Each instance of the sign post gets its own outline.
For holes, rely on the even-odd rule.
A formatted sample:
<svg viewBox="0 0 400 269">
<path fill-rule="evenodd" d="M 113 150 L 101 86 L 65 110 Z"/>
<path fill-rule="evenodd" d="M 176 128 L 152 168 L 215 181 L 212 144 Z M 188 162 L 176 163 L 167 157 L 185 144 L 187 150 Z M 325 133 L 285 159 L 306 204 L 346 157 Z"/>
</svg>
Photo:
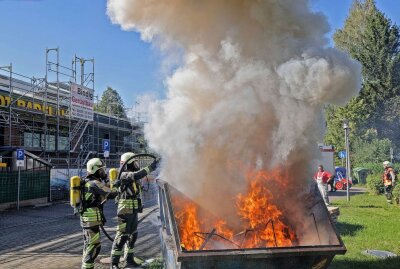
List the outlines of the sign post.
<svg viewBox="0 0 400 269">
<path fill-rule="evenodd" d="M 346 157 L 346 174 L 347 179 L 346 190 L 347 202 L 350 202 L 349 187 L 351 179 L 351 166 L 349 153 L 350 151 L 349 139 L 349 135 L 350 129 L 348 120 L 344 119 L 346 120 L 343 120 L 343 127 L 345 135 L 345 143 L 346 153 L 347 153 L 345 157 Z"/>
<path fill-rule="evenodd" d="M 17 158 L 18 176 L 17 187 L 17 209 L 19 212 L 20 204 L 20 167 L 23 167 L 24 165 L 24 161 L 25 157 L 24 150 L 22 149 L 18 149 L 16 150 Z"/>
</svg>

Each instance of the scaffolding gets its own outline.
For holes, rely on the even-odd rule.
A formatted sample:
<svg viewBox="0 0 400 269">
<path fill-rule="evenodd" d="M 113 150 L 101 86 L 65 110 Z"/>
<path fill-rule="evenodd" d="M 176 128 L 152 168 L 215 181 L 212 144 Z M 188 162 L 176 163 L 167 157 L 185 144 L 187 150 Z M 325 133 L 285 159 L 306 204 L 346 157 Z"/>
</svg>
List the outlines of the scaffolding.
<svg viewBox="0 0 400 269">
<path fill-rule="evenodd" d="M 113 148 L 108 161 L 115 166 L 121 154 L 127 151 L 144 152 L 145 148 L 141 139 L 143 132 L 142 124 L 133 119 L 120 118 L 104 113 L 94 113 L 92 120 L 72 116 L 72 95 L 71 85 L 76 84 L 90 90 L 94 93 L 95 87 L 95 58 L 87 59 L 75 55 L 70 67 L 60 64 L 60 48 L 46 48 L 46 65 L 45 76 L 41 78 L 30 77 L 14 72 L 12 64 L 0 67 L 0 146 L 21 147 L 36 153 L 41 158 L 49 162 L 56 168 L 81 168 L 91 157 L 102 157 L 102 139 L 109 139 Z M 99 98 L 93 94 L 93 102 Z"/>
</svg>

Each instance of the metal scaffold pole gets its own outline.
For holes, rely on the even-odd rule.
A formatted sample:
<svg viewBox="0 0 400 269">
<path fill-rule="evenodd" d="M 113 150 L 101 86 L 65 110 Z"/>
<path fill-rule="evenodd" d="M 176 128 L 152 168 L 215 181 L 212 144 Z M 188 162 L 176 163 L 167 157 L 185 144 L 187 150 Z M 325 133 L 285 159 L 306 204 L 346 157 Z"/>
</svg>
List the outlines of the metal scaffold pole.
<svg viewBox="0 0 400 269">
<path fill-rule="evenodd" d="M 13 92 L 12 81 L 12 64 L 11 62 L 8 68 L 9 68 L 9 76 L 10 80 L 9 89 L 9 144 L 11 147 L 13 143 L 12 142 L 12 102 L 13 104 L 12 99 Z"/>
</svg>

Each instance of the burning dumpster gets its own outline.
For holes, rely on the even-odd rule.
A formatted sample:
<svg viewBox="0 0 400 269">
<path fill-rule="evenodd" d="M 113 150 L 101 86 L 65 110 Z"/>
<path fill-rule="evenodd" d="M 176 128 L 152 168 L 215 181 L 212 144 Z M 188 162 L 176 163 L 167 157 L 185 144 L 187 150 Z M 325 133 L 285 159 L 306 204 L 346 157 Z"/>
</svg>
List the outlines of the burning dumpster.
<svg viewBox="0 0 400 269">
<path fill-rule="evenodd" d="M 239 269 L 249 268 L 253 269 L 262 268 L 275 269 L 296 268 L 300 269 L 305 268 L 320 269 L 327 268 L 336 254 L 344 254 L 347 250 L 335 229 L 326 207 L 317 189 L 313 186 L 309 194 L 304 197 L 309 214 L 301 225 L 293 225 L 286 221 L 284 216 L 279 212 L 279 208 L 269 204 L 260 216 L 266 216 L 261 219 L 248 208 L 242 211 L 251 212 L 253 218 L 246 222 L 247 228 L 245 227 L 241 230 L 234 229 L 227 220 L 223 220 L 203 208 L 167 183 L 160 180 L 158 181 L 159 191 L 160 212 L 162 224 L 161 233 L 164 260 L 168 269 L 220 268 Z M 242 202 L 248 203 L 249 195 L 245 197 L 238 197 L 237 206 L 243 208 Z M 246 217 L 244 213 L 238 212 L 242 219 Z M 306 235 L 302 236 L 302 229 L 307 229 Z M 257 199 L 257 203 L 263 203 L 261 199 Z"/>
</svg>

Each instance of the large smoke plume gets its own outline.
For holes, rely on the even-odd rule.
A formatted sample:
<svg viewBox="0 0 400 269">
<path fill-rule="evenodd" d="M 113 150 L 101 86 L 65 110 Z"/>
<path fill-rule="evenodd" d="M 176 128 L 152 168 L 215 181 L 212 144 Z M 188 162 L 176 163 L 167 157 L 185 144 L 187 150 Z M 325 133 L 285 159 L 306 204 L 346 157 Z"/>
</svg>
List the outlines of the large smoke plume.
<svg viewBox="0 0 400 269">
<path fill-rule="evenodd" d="M 321 141 L 324 129 L 323 108 L 325 104 L 343 104 L 358 92 L 360 84 L 360 66 L 338 50 L 327 47 L 327 40 L 324 36 L 330 29 L 323 14 L 310 12 L 308 0 L 145 0 L 108 0 L 108 14 L 113 22 L 121 25 L 123 29 L 139 31 L 143 40 L 153 42 L 167 54 L 172 51 L 183 53 L 183 63 L 166 80 L 167 98 L 153 107 L 150 124 L 146 127 L 146 136 L 151 146 L 163 156 L 162 177 L 180 190 L 216 213 L 224 215 L 233 214 L 233 199 L 240 192 L 245 192 L 244 172 L 248 167 L 269 170 L 282 167 L 290 173 L 293 186 L 301 186 L 311 178 L 311 171 L 316 167 L 310 167 L 317 155 L 317 142 Z M 291 204 L 285 201 L 286 207 Z"/>
</svg>

